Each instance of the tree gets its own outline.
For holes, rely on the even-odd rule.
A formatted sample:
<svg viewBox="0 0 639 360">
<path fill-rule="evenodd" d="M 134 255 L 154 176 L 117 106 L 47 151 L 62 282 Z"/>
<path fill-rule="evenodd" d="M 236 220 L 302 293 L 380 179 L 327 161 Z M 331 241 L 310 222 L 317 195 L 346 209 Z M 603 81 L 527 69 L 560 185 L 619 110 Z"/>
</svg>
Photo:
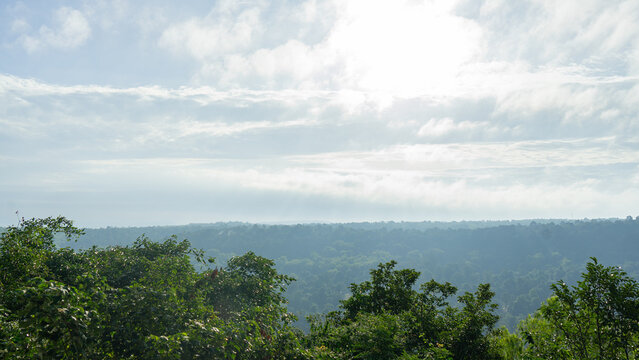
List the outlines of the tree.
<svg viewBox="0 0 639 360">
<path fill-rule="evenodd" d="M 0 296 L 7 294 L 19 287 L 29 280 L 35 277 L 44 277 L 48 275 L 49 269 L 45 264 L 55 249 L 54 236 L 59 233 L 63 233 L 67 240 L 75 240 L 84 232 L 74 227 L 72 221 L 62 217 L 49 217 L 44 219 L 21 220 L 18 226 L 10 226 L 0 235 Z"/>
<path fill-rule="evenodd" d="M 464 304 L 460 311 L 457 307 L 451 311 L 450 321 L 447 325 L 448 331 L 444 331 L 446 342 L 455 359 L 471 359 L 475 360 L 495 358 L 495 353 L 490 347 L 490 343 L 486 334 L 491 330 L 498 321 L 499 317 L 493 313 L 497 308 L 497 304 L 491 303 L 495 293 L 490 290 L 490 284 L 480 284 L 474 293 L 467 292 L 458 298 L 459 303 Z"/>
<path fill-rule="evenodd" d="M 511 360 L 518 360 L 529 359 L 524 357 L 524 341 L 515 333 L 510 333 L 508 329 L 504 326 L 493 331 L 489 338 L 492 347 L 496 353 L 502 357 L 500 358 Z"/>
<path fill-rule="evenodd" d="M 420 292 L 412 289 L 420 273 L 411 269 L 395 270 L 396 261 L 390 261 L 370 271 L 371 280 L 351 285 L 351 297 L 341 302 L 341 311 L 330 313 L 323 317 L 308 317 L 311 327 L 307 343 L 317 358 L 348 359 L 491 359 L 496 357 L 487 336 L 499 317 L 493 314 L 497 306 L 492 303 L 493 294 L 488 284 L 481 284 L 475 293 L 466 293 L 458 297 L 458 302 L 464 306 L 459 309 L 450 305 L 447 299 L 456 293 L 457 289 L 449 283 L 442 284 L 433 280 L 421 285 Z"/>
<path fill-rule="evenodd" d="M 209 273 L 211 287 L 207 294 L 207 301 L 215 307 L 217 312 L 224 318 L 228 318 L 247 308 L 254 307 L 271 308 L 275 310 L 282 311 L 282 315 L 288 316 L 283 306 L 287 301 L 283 294 L 287 286 L 295 279 L 289 276 L 278 273 L 275 268 L 275 263 L 271 260 L 256 255 L 251 251 L 244 255 L 231 258 L 223 270 Z"/>
<path fill-rule="evenodd" d="M 582 280 L 572 287 L 561 281 L 552 285 L 553 295 L 540 309 L 532 319 L 527 320 L 522 327 L 523 337 L 527 342 L 532 353 L 547 353 L 548 344 L 556 344 L 567 351 L 561 358 L 600 359 L 634 359 L 639 345 L 639 284 L 619 267 L 605 267 L 593 257 L 586 265 L 586 272 L 582 274 Z M 547 341 L 548 337 L 552 337 L 552 341 Z"/>
<path fill-rule="evenodd" d="M 352 319 L 360 312 L 377 314 L 382 313 L 398 314 L 407 310 L 411 307 L 416 295 L 416 291 L 412 288 L 419 277 L 420 273 L 412 269 L 393 270 L 397 261 L 391 261 L 384 264 L 380 263 L 377 268 L 370 271 L 371 279 L 360 284 L 350 284 L 351 295 L 348 299 L 341 301 L 341 306 L 344 310 L 347 318 Z"/>
<path fill-rule="evenodd" d="M 305 356 L 299 341 L 300 335 L 289 325 L 293 318 L 286 310 L 283 292 L 293 278 L 276 273 L 274 262 L 251 253 L 230 260 L 225 270 L 195 271 L 193 260 L 205 264 L 202 250 L 193 249 L 187 240 L 179 241 L 174 235 L 163 242 L 154 242 L 144 236 L 139 237 L 131 246 L 117 246 L 76 251 L 67 248 L 55 249 L 54 236 L 60 232 L 70 239 L 83 234 L 68 219 L 58 218 L 24 220 L 16 227 L 9 227 L 0 238 L 0 359 L 102 359 L 106 358 L 131 359 L 190 359 L 194 358 L 239 359 L 301 359 Z"/>
</svg>

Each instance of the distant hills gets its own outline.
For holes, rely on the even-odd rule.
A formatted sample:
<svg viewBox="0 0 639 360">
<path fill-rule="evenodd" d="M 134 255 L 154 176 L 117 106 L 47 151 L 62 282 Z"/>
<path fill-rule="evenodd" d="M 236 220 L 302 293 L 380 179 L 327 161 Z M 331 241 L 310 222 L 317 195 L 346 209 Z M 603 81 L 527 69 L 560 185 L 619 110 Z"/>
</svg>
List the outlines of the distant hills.
<svg viewBox="0 0 639 360">
<path fill-rule="evenodd" d="M 86 229 L 86 234 L 76 243 L 58 244 L 78 248 L 131 244 L 138 236 L 144 234 L 153 240 L 162 240 L 174 234 L 191 242 L 194 247 L 204 249 L 207 256 L 216 257 L 216 264 L 223 265 L 229 258 L 251 251 L 275 261 L 279 272 L 296 277 L 286 295 L 290 302 L 289 309 L 302 317 L 307 314 L 323 313 L 337 308 L 338 303 L 348 295 L 348 284 L 368 279 L 368 271 L 379 263 L 396 260 L 399 268 L 413 268 L 422 273 L 418 284 L 432 279 L 451 282 L 463 290 L 473 290 L 479 283 L 490 282 L 496 294 L 495 300 L 500 306 L 501 323 L 512 329 L 521 318 L 535 311 L 550 294 L 549 284 L 561 279 L 570 282 L 576 281 L 589 257 L 596 256 L 601 263 L 623 267 L 631 276 L 638 278 L 639 271 L 639 220 L 629 217 L 625 219 L 570 220 L 546 219 L 499 221 L 421 222 L 375 222 L 332 224 L 265 225 L 235 222 L 174 226 Z"/>
</svg>

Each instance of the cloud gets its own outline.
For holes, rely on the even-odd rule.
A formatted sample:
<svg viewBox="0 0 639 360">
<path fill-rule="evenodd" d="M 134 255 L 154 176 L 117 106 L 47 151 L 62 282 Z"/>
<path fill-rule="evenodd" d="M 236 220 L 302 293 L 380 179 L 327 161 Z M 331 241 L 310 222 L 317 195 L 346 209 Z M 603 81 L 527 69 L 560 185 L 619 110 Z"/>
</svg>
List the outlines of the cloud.
<svg viewBox="0 0 639 360">
<path fill-rule="evenodd" d="M 380 218 L 420 216 L 458 218 L 565 216 L 577 207 L 587 217 L 621 215 L 636 204 L 639 173 L 637 104 L 639 100 L 639 4 L 633 0 L 527 1 L 482 0 L 385 1 L 287 0 L 244 2 L 227 0 L 189 5 L 121 0 L 82 3 L 82 7 L 27 7 L 23 2 L 0 13 L 7 31 L 0 83 L 0 197 L 18 204 L 22 195 L 32 204 L 46 198 L 52 208 L 73 194 L 80 214 L 88 212 L 84 194 L 103 204 L 118 198 L 113 212 L 151 202 L 161 208 L 164 193 L 186 213 L 194 205 L 207 214 L 206 205 L 225 199 L 215 213 L 295 216 L 304 213 L 317 219 L 336 213 L 351 219 L 362 213 Z M 25 57 L 24 49 L 49 55 Z M 264 203 L 279 205 L 279 210 L 265 209 Z M 105 43 L 85 47 L 91 38 Z M 71 54 L 47 50 L 77 50 Z"/>
<path fill-rule="evenodd" d="M 303 89 L 309 85 L 310 89 L 318 89 L 314 78 L 321 72 L 325 70 L 321 65 L 322 54 L 318 50 L 308 46 L 296 40 L 291 40 L 286 43 L 272 49 L 260 49 L 247 56 L 235 55 L 227 56 L 224 60 L 224 67 L 220 68 L 213 66 L 204 66 L 200 75 L 205 79 L 217 76 L 221 85 L 233 86 L 239 82 L 245 83 L 262 81 L 259 87 L 268 89 L 277 88 L 299 88 Z M 327 73 L 327 82 L 331 78 Z"/>
<path fill-rule="evenodd" d="M 337 20 L 326 41 L 329 48 L 336 53 L 339 62 L 345 68 L 341 86 L 374 91 L 387 91 L 395 94 L 412 96 L 425 93 L 440 93 L 453 84 L 460 67 L 472 58 L 477 49 L 478 41 L 481 36 L 481 29 L 472 22 L 451 13 L 450 2 L 438 1 L 421 3 L 404 1 L 392 2 L 381 2 L 353 1 L 339 7 Z"/>
<path fill-rule="evenodd" d="M 332 153 L 295 157 L 291 159 L 310 167 L 330 168 L 337 172 L 346 171 L 364 171 L 368 169 L 376 169 L 382 172 L 396 170 L 440 173 L 444 171 L 468 170 L 472 171 L 502 168 L 529 168 L 587 166 L 597 166 L 639 163 L 639 143 L 635 141 L 619 141 L 614 138 L 606 137 L 601 138 L 554 140 L 544 140 L 509 142 L 395 145 L 376 151 L 365 152 L 359 151 Z"/>
<path fill-rule="evenodd" d="M 639 10 L 634 2 L 569 1 L 558 3 L 550 1 L 511 2 L 491 0 L 481 2 L 455 1 L 410 2 L 352 1 L 347 2 L 306 1 L 292 10 L 278 2 L 221 10 L 218 5 L 207 16 L 195 17 L 167 28 L 160 39 L 160 46 L 193 58 L 198 68 L 193 77 L 196 83 L 213 85 L 222 89 L 290 90 L 351 92 L 350 100 L 359 99 L 353 109 L 360 111 L 364 103 L 380 112 L 392 108 L 392 104 L 403 99 L 420 99 L 424 102 L 495 101 L 495 111 L 490 117 L 523 117 L 522 122 L 532 121 L 543 112 L 551 112 L 560 124 L 578 124 L 577 136 L 584 136 L 589 124 L 601 121 L 602 114 L 616 107 L 625 124 L 633 108 L 622 102 L 638 79 L 636 74 L 639 43 L 633 35 L 639 23 Z M 466 130 L 478 133 L 473 119 L 455 119 L 456 124 L 465 121 Z M 498 124 L 502 128 L 522 130 L 522 125 Z M 494 120 L 489 127 L 491 133 L 504 134 L 504 130 L 495 128 Z M 306 36 L 310 25 L 317 28 L 313 36 Z M 295 19 L 277 22 L 272 19 Z"/>
<path fill-rule="evenodd" d="M 87 41 L 91 34 L 91 29 L 85 15 L 81 12 L 75 9 L 67 7 L 62 7 L 54 11 L 52 21 L 51 27 L 44 25 L 40 27 L 36 35 L 25 35 L 21 37 L 21 41 L 24 48 L 29 52 L 33 52 L 48 47 L 56 49 L 72 49 L 82 45 Z M 21 29 L 26 29 L 22 25 Z"/>
<path fill-rule="evenodd" d="M 431 118 L 428 122 L 420 127 L 417 133 L 419 137 L 437 138 L 455 133 L 460 133 L 469 132 L 482 127 L 487 127 L 489 123 L 483 122 L 474 122 L 466 121 L 456 122 L 450 118 L 440 118 L 442 119 Z"/>
<path fill-rule="evenodd" d="M 621 216 L 632 211 L 639 197 L 639 193 L 633 185 L 639 176 L 639 144 L 617 144 L 613 138 L 561 141 L 527 141 L 511 143 L 396 146 L 368 152 L 339 152 L 297 156 L 275 156 L 240 159 L 198 158 L 149 158 L 68 160 L 53 167 L 38 167 L 28 161 L 14 162 L 3 160 L 10 171 L 19 166 L 26 166 L 30 175 L 22 178 L 20 189 L 31 188 L 37 193 L 69 193 L 92 194 L 97 187 L 119 204 L 144 202 L 157 194 L 164 194 L 153 201 L 159 204 L 170 199 L 173 211 L 186 211 L 199 203 L 192 198 L 231 201 L 224 210 L 236 219 L 256 221 L 274 220 L 268 214 L 286 215 L 275 220 L 298 220 L 302 217 L 326 219 L 329 213 L 337 214 L 338 220 L 353 219 L 425 219 L 480 219 L 546 217 L 598 217 Z M 304 204 L 302 213 L 292 213 L 285 210 L 293 199 Z M 4 189 L 14 189 L 18 184 L 0 176 Z M 269 209 L 266 213 L 258 203 L 268 198 Z M 322 208 L 313 210 L 313 205 L 322 204 Z M 110 221 L 126 221 L 117 216 Z"/>
<path fill-rule="evenodd" d="M 481 30 L 470 21 L 450 13 L 450 8 L 442 1 L 419 4 L 409 1 L 387 2 L 353 1 L 348 3 L 308 1 L 290 11 L 286 6 L 253 7 L 222 11 L 217 6 L 207 16 L 196 18 L 167 27 L 158 43 L 176 54 L 187 54 L 200 63 L 201 68 L 196 79 L 204 83 L 212 81 L 226 87 L 254 87 L 275 89 L 296 88 L 333 90 L 346 88 L 358 91 L 383 92 L 412 95 L 426 91 L 432 93 L 443 87 L 448 87 L 462 65 L 471 58 L 476 50 Z M 318 23 L 317 8 L 321 8 L 329 26 L 318 26 L 325 33 L 312 36 L 307 35 L 308 23 Z M 260 14 L 269 12 L 271 19 L 292 19 L 284 22 L 290 27 L 288 34 L 281 31 L 282 25 L 264 20 Z M 268 33 L 287 35 L 268 37 Z"/>
<path fill-rule="evenodd" d="M 178 24 L 172 25 L 163 31 L 159 41 L 160 46 L 167 48 L 177 55 L 187 54 L 202 62 L 208 62 L 219 58 L 226 54 L 237 52 L 252 47 L 257 33 L 261 30 L 259 8 L 249 8 L 234 16 L 225 13 L 219 17 L 215 11 L 206 18 L 195 18 Z"/>
<path fill-rule="evenodd" d="M 11 24 L 11 31 L 13 32 L 20 33 L 24 33 L 30 30 L 32 28 L 31 27 L 28 22 L 24 19 L 15 19 Z"/>
<path fill-rule="evenodd" d="M 503 141 L 583 138 L 607 136 L 626 138 L 638 131 L 634 106 L 639 87 L 628 79 L 609 82 L 602 80 L 564 85 L 561 79 L 557 85 L 521 82 L 523 88 L 516 87 L 496 97 L 442 98 L 421 97 L 409 99 L 392 98 L 388 101 L 374 93 L 357 91 L 216 89 L 206 86 L 172 88 L 156 86 L 146 86 L 123 88 L 93 85 L 62 86 L 8 75 L 0 75 L 0 101 L 3 106 L 0 116 L 6 131 L 13 129 L 19 134 L 28 133 L 37 134 L 50 127 L 55 131 L 80 125 L 100 143 L 109 143 L 109 138 L 98 134 L 112 134 L 122 141 L 117 147 L 142 149 L 148 146 L 149 142 L 125 141 L 133 138 L 120 129 L 127 129 L 130 134 L 139 133 L 138 140 L 157 135 L 156 145 L 163 144 L 172 148 L 175 141 L 196 140 L 197 148 L 206 144 L 204 137 L 255 136 L 269 132 L 295 128 L 303 132 L 295 136 L 297 146 L 272 146 L 283 151 L 301 151 L 304 141 L 310 144 L 323 143 L 322 149 L 353 147 L 369 148 L 401 143 L 456 143 L 464 141 Z M 251 141 L 256 147 L 274 143 L 274 139 L 261 138 Z M 228 142 L 229 152 L 238 150 L 238 145 Z M 303 128 L 314 129 L 316 133 L 306 133 Z M 222 143 L 215 142 L 215 148 L 222 149 Z"/>
<path fill-rule="evenodd" d="M 534 117 L 548 105 L 530 108 L 530 121 L 511 121 L 510 114 L 522 113 L 530 103 L 523 96 L 521 104 L 495 112 L 497 102 L 452 99 L 438 102 L 428 98 L 399 99 L 382 111 L 368 103 L 365 92 L 349 93 L 359 105 L 355 112 L 342 102 L 345 92 L 310 90 L 217 90 L 207 86 L 170 88 L 155 86 L 122 88 L 92 85 L 63 86 L 6 75 L 0 75 L 0 151 L 4 170 L 0 178 L 3 197 L 17 204 L 49 202 L 41 208 L 65 202 L 63 211 L 81 221 L 94 202 L 113 207 L 109 224 L 125 224 L 129 221 L 118 208 L 137 209 L 141 214 L 146 203 L 188 214 L 187 221 L 227 218 L 255 221 L 297 219 L 301 216 L 314 219 L 390 219 L 434 219 L 540 217 L 575 215 L 579 217 L 624 216 L 639 199 L 635 184 L 639 174 L 639 139 L 626 136 L 619 126 L 625 123 L 630 134 L 635 134 L 632 116 L 625 122 L 620 120 L 637 112 L 621 103 L 631 104 L 637 93 L 636 84 L 624 82 L 626 98 L 607 102 L 592 114 L 607 114 L 597 121 L 587 118 L 587 136 L 579 137 L 574 124 L 549 121 L 549 126 L 539 127 L 540 117 Z M 152 212 L 147 221 L 172 222 L 166 213 Z M 393 119 L 406 119 L 402 126 L 388 127 Z M 202 208 L 203 198 L 215 205 L 214 210 Z M 600 80 L 600 94 L 611 97 Z M 619 83 L 613 81 L 608 85 L 617 92 Z M 515 127 L 522 129 L 522 135 L 516 136 Z M 267 212 L 262 201 L 271 204 Z"/>
<path fill-rule="evenodd" d="M 636 2 L 631 0 L 611 1 L 582 1 L 570 0 L 561 2 L 542 0 L 519 2 L 512 2 L 497 0 L 488 0 L 483 2 L 479 11 L 469 16 L 485 30 L 485 38 L 486 46 L 482 46 L 484 59 L 499 59 L 503 61 L 525 61 L 534 66 L 565 66 L 577 63 L 608 72 L 618 73 L 620 69 L 625 72 L 625 67 L 631 59 L 628 49 L 636 48 L 638 44 L 636 37 L 639 15 L 639 7 Z M 465 1 L 466 8 L 471 6 L 469 1 Z"/>
<path fill-rule="evenodd" d="M 142 1 L 131 2 L 130 0 L 94 0 L 89 2 L 85 2 L 82 7 L 83 13 L 92 23 L 98 26 L 103 30 L 110 31 L 114 33 L 118 32 L 123 25 L 130 21 L 141 23 L 149 19 L 146 17 L 149 15 L 145 9 Z M 141 4 L 140 8 L 135 7 L 136 4 Z"/>
<path fill-rule="evenodd" d="M 0 149 L 7 154 L 39 154 L 44 152 L 55 153 L 61 156 L 112 156 L 117 153 L 126 156 L 146 156 L 150 154 L 185 154 L 198 153 L 204 156 L 241 157 L 255 152 L 290 151 L 293 146 L 283 133 L 295 131 L 308 132 L 305 137 L 318 139 L 318 134 L 311 134 L 311 129 L 321 126 L 325 133 L 332 122 L 340 122 L 340 118 L 322 120 L 322 112 L 339 110 L 340 93 L 287 91 L 217 91 L 208 87 L 182 88 L 175 89 L 158 87 L 119 88 L 102 86 L 64 86 L 47 84 L 31 79 L 25 79 L 0 74 Z M 294 148 L 304 145 L 301 141 Z"/>
</svg>

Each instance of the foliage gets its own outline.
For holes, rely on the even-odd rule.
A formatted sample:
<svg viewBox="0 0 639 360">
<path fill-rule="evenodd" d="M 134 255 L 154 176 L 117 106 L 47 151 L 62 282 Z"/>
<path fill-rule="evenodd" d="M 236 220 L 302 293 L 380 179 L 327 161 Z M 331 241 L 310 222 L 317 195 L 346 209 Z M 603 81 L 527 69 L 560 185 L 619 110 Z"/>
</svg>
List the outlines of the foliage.
<svg viewBox="0 0 639 360">
<path fill-rule="evenodd" d="M 303 358 L 304 354 L 299 341 L 300 335 L 289 324 L 295 318 L 286 311 L 283 293 L 293 278 L 276 273 L 273 261 L 249 253 L 230 260 L 225 270 L 194 271 L 193 261 L 204 263 L 203 252 L 192 248 L 189 242 L 172 237 L 158 244 L 141 235 L 131 246 L 95 247 L 77 252 L 67 248 L 55 249 L 55 235 L 62 232 L 69 240 L 83 233 L 68 220 L 61 217 L 55 218 L 24 220 L 17 227 L 8 227 L 0 239 L 0 359 L 125 359 L 190 359 L 198 357 L 226 359 L 288 359 Z"/>
<path fill-rule="evenodd" d="M 81 250 L 55 247 L 60 235 L 71 241 L 84 233 L 63 217 L 53 218 L 24 220 L 17 226 L 7 228 L 0 237 L 0 359 L 370 359 L 488 359 L 636 359 L 639 345 L 639 284 L 619 267 L 604 267 L 594 257 L 574 287 L 560 281 L 551 286 L 553 295 L 532 315 L 520 323 L 516 334 L 505 328 L 494 329 L 498 320 L 495 294 L 489 284 L 481 284 L 473 291 L 456 296 L 458 289 L 451 284 L 431 280 L 416 287 L 420 272 L 413 269 L 396 270 L 397 261 L 381 263 L 369 272 L 370 279 L 350 285 L 351 296 L 342 301 L 339 310 L 309 317 L 310 330 L 307 335 L 292 326 L 296 318 L 287 310 L 285 292 L 295 279 L 277 272 L 274 261 L 250 252 L 229 259 L 223 268 L 211 268 L 214 259 L 204 262 L 205 252 L 193 248 L 189 241 L 172 236 L 158 243 L 143 235 L 129 246 L 91 247 Z M 200 272 L 193 266 L 200 263 Z"/>
<path fill-rule="evenodd" d="M 350 289 L 351 295 L 348 299 L 341 302 L 341 306 L 344 310 L 346 317 L 353 319 L 358 313 L 370 313 L 374 314 L 387 313 L 396 315 L 409 310 L 416 295 L 416 293 L 412 288 L 419 276 L 419 272 L 411 269 L 393 270 L 396 264 L 396 260 L 383 264 L 379 264 L 377 269 L 370 270 L 371 280 L 358 284 L 351 284 Z"/>
<path fill-rule="evenodd" d="M 87 343 L 88 331 L 88 324 L 94 314 L 84 309 L 83 305 L 86 303 L 85 295 L 76 289 L 54 281 L 47 281 L 41 278 L 33 278 L 23 288 L 14 292 L 12 301 L 15 310 L 13 319 L 17 321 L 20 331 L 12 340 L 16 347 L 12 350 L 22 356 L 31 356 L 37 358 L 51 359 L 56 358 L 63 354 L 62 358 L 66 358 L 72 354 L 83 354 Z M 23 306 L 14 306 L 21 303 Z"/>
<path fill-rule="evenodd" d="M 46 276 L 49 269 L 45 263 L 55 248 L 54 237 L 56 233 L 63 233 L 68 240 L 74 240 L 84 232 L 72 226 L 72 222 L 63 217 L 50 218 L 40 219 L 21 220 L 19 226 L 9 226 L 2 234 L 0 245 L 0 291 L 0 296 L 8 294 L 30 279 L 39 276 Z"/>
<path fill-rule="evenodd" d="M 161 226 L 138 228 L 119 228 L 87 229 L 81 242 L 69 244 L 73 247 L 125 245 L 142 233 L 159 242 L 172 234 L 189 239 L 193 247 L 202 248 L 207 256 L 216 257 L 221 265 L 234 256 L 238 256 L 250 251 L 275 261 L 278 272 L 295 276 L 297 280 L 287 288 L 288 309 L 302 319 L 308 314 L 325 313 L 338 309 L 339 301 L 344 299 L 351 283 L 360 283 L 370 279 L 369 269 L 394 259 L 404 268 L 414 269 L 422 274 L 422 279 L 441 279 L 454 284 L 461 292 L 474 291 L 478 283 L 490 283 L 495 294 L 494 301 L 500 304 L 497 314 L 501 317 L 498 325 L 504 325 L 514 332 L 518 322 L 537 310 L 544 300 L 551 295 L 550 285 L 560 278 L 570 283 L 577 282 L 585 264 L 594 253 L 602 263 L 619 264 L 633 277 L 639 278 L 639 260 L 635 255 L 639 250 L 639 220 L 600 219 L 573 221 L 550 220 L 455 222 L 384 222 L 341 224 L 263 225 L 235 223 L 195 224 L 180 226 Z M 305 322 L 297 322 L 296 326 L 305 327 Z"/>
<path fill-rule="evenodd" d="M 515 333 L 510 333 L 506 327 L 501 327 L 492 332 L 492 334 L 488 337 L 492 347 L 498 356 L 499 355 L 502 359 L 517 360 L 530 359 L 524 356 L 524 340 Z M 552 357 L 548 357 L 550 360 Z"/>
<path fill-rule="evenodd" d="M 444 359 L 495 359 L 487 336 L 498 319 L 494 312 L 497 306 L 490 301 L 494 294 L 488 284 L 481 284 L 475 293 L 467 292 L 457 298 L 462 308 L 452 307 L 446 299 L 455 294 L 457 289 L 449 283 L 442 284 L 432 280 L 422 285 L 419 292 L 412 289 L 420 274 L 412 269 L 394 270 L 396 262 L 392 261 L 387 263 L 380 263 L 376 269 L 371 270 L 371 281 L 351 285 L 352 296 L 341 303 L 342 311 L 331 313 L 324 317 L 310 317 L 311 329 L 308 340 L 311 346 L 331 354 L 328 358 L 345 359 L 357 358 L 366 359 L 397 359 L 401 358 Z"/>
<path fill-rule="evenodd" d="M 269 308 L 277 312 L 285 320 L 289 315 L 281 305 L 287 302 L 283 294 L 286 288 L 294 279 L 286 275 L 278 274 L 274 267 L 274 261 L 256 255 L 251 251 L 244 255 L 230 259 L 224 270 L 211 277 L 211 283 L 215 285 L 206 293 L 207 299 L 223 317 L 228 318 L 246 308 L 258 307 L 263 308 Z"/>
<path fill-rule="evenodd" d="M 634 359 L 639 348 L 639 284 L 619 267 L 606 267 L 599 263 L 595 257 L 586 266 L 586 271 L 577 285 L 570 287 L 563 280 L 552 285 L 553 295 L 532 318 L 528 319 L 522 326 L 522 332 L 530 347 L 530 352 L 559 358 L 600 359 Z M 552 352 L 556 355 L 548 354 Z"/>
</svg>

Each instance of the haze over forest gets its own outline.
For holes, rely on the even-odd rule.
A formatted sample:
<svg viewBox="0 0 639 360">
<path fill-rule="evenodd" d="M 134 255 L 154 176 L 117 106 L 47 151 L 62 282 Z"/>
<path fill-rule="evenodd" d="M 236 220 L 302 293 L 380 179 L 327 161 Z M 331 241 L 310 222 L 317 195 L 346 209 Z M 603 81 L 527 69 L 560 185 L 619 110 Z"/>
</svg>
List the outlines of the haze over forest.
<svg viewBox="0 0 639 360">
<path fill-rule="evenodd" d="M 416 1 L 191 1 L 187 4 L 165 1 L 86 1 L 26 2 L 10 0 L 0 4 L 0 225 L 16 224 L 16 210 L 28 218 L 64 215 L 83 227 L 160 225 L 236 221 L 277 223 L 314 222 L 461 220 L 556 218 L 571 219 L 634 217 L 639 199 L 639 83 L 639 3 L 635 1 L 502 1 L 498 0 Z"/>
<path fill-rule="evenodd" d="M 560 279 L 569 283 L 576 282 L 589 258 L 595 256 L 603 263 L 621 267 L 635 278 L 639 278 L 639 260 L 636 255 L 639 250 L 639 218 L 629 217 L 623 220 L 562 221 L 440 222 L 363 223 L 288 225 L 261 225 L 236 223 L 194 224 L 186 226 L 87 229 L 77 243 L 58 242 L 59 246 L 71 246 L 77 249 L 130 245 L 142 234 L 155 241 L 162 241 L 172 235 L 188 240 L 196 248 L 204 250 L 205 255 L 215 258 L 215 264 L 223 265 L 230 259 L 250 251 L 273 260 L 278 271 L 296 278 L 286 293 L 288 308 L 301 319 L 296 325 L 308 331 L 305 316 L 336 310 L 340 301 L 349 297 L 348 285 L 366 280 L 371 268 L 394 259 L 400 268 L 411 268 L 421 272 L 420 283 L 432 279 L 451 282 L 462 291 L 471 291 L 480 283 L 490 283 L 495 294 L 494 300 L 499 306 L 500 325 L 507 326 L 511 331 L 516 329 L 517 323 L 536 311 L 551 294 L 550 285 Z"/>
</svg>

